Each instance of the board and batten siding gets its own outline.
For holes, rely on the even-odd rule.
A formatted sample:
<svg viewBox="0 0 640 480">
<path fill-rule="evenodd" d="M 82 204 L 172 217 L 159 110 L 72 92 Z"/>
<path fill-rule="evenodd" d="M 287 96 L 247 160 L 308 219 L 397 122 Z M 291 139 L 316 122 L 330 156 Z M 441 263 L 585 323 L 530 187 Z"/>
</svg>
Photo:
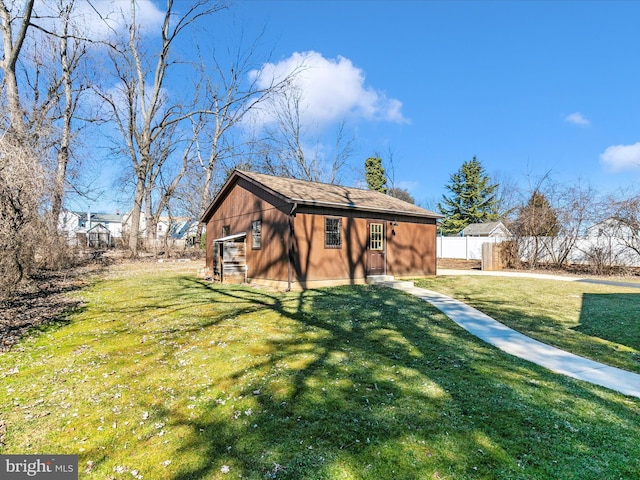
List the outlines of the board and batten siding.
<svg viewBox="0 0 640 480">
<path fill-rule="evenodd" d="M 287 278 L 287 256 L 288 214 L 284 213 L 288 205 L 280 199 L 259 189 L 247 182 L 241 181 L 221 201 L 216 211 L 207 224 L 206 231 L 207 244 L 206 249 L 206 264 L 208 269 L 212 270 L 213 262 L 213 240 L 223 236 L 223 227 L 229 225 L 229 234 L 246 233 L 246 253 L 247 275 L 249 279 L 260 279 Z M 253 249 L 251 227 L 254 220 L 261 220 L 261 249 Z"/>
<path fill-rule="evenodd" d="M 347 284 L 364 283 L 367 277 L 369 233 L 368 222 L 384 223 L 386 273 L 397 277 L 436 275 L 436 218 L 404 215 L 390 211 L 373 211 L 365 209 L 304 203 L 298 204 L 240 176 L 210 207 L 214 213 L 208 218 L 206 230 L 207 238 L 207 268 L 213 272 L 213 240 L 228 235 L 246 233 L 247 280 L 287 287 L 290 278 L 292 288 L 308 288 L 332 284 Z M 339 248 L 327 247 L 325 243 L 325 218 L 339 218 L 341 223 L 341 243 Z M 252 221 L 261 220 L 261 244 L 259 250 L 252 247 Z M 292 253 L 290 264 L 288 251 L 290 244 Z M 224 226 L 230 227 L 227 232 L 222 231 Z"/>
<path fill-rule="evenodd" d="M 434 219 L 416 219 L 408 217 L 402 217 L 397 220 L 398 226 L 387 225 L 386 237 L 387 241 L 387 274 L 398 277 L 419 276 L 429 276 L 436 275 L 437 260 L 436 255 L 436 223 Z"/>
<path fill-rule="evenodd" d="M 421 218 L 383 213 L 375 213 L 356 210 L 323 208 L 308 206 L 298 207 L 298 212 L 294 220 L 294 244 L 296 253 L 294 262 L 295 280 L 304 287 L 311 283 L 330 279 L 345 283 L 360 283 L 366 279 L 368 243 L 369 241 L 368 220 L 385 224 L 386 254 L 387 274 L 399 276 L 427 276 L 436 274 L 436 219 Z M 325 218 L 341 218 L 341 248 L 325 248 Z"/>
<path fill-rule="evenodd" d="M 317 213 L 298 213 L 294 220 L 294 250 L 295 254 L 293 264 L 295 275 L 294 280 L 304 288 L 311 282 L 334 280 L 341 283 L 352 283 L 356 280 L 362 280 L 366 277 L 364 252 L 368 239 L 366 229 L 366 219 L 361 219 L 339 212 L 326 211 Z M 339 218 L 341 222 L 341 244 L 339 248 L 325 246 L 325 218 Z"/>
</svg>

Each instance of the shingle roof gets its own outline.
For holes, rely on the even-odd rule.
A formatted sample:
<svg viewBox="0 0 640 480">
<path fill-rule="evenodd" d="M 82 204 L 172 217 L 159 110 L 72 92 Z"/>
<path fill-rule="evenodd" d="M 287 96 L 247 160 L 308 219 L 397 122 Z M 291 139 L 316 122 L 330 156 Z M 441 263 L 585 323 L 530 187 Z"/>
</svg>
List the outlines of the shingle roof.
<svg viewBox="0 0 640 480">
<path fill-rule="evenodd" d="M 442 216 L 404 201 L 376 191 L 300 180 L 244 171 L 236 170 L 233 174 L 260 185 L 290 203 L 341 208 L 346 208 L 369 211 L 388 212 L 413 216 L 438 218 Z M 208 217 L 209 209 L 203 218 Z"/>
<path fill-rule="evenodd" d="M 101 222 L 108 223 L 122 223 L 122 215 L 118 214 L 96 213 L 90 212 L 91 217 L 91 221 L 99 223 Z M 87 212 L 70 211 L 69 213 L 75 214 L 78 218 L 86 220 Z"/>
<path fill-rule="evenodd" d="M 97 214 L 91 214 L 92 222 L 99 222 L 118 223 L 122 223 L 122 215 L 116 214 L 95 213 Z"/>
<path fill-rule="evenodd" d="M 508 231 L 504 225 L 499 220 L 494 222 L 476 223 L 468 225 L 462 232 L 465 236 L 484 235 L 488 235 L 492 233 L 495 229 L 501 225 Z"/>
</svg>

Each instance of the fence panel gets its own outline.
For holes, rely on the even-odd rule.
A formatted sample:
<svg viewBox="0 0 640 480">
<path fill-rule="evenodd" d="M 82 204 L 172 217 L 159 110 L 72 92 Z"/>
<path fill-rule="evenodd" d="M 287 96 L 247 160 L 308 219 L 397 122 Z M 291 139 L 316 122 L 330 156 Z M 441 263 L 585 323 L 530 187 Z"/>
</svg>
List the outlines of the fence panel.
<svg viewBox="0 0 640 480">
<path fill-rule="evenodd" d="M 576 264 L 592 264 L 599 261 L 612 266 L 627 266 L 640 267 L 640 255 L 626 246 L 623 240 L 613 237 L 579 237 L 568 255 L 568 262 Z M 450 258 L 455 259 L 482 260 L 482 243 L 499 243 L 509 239 L 488 237 L 437 237 L 437 258 Z M 551 262 L 557 256 L 563 242 L 563 238 L 536 238 L 519 238 L 521 259 L 525 261 L 535 256 L 538 262 Z M 549 251 L 555 251 L 556 255 L 552 255 Z"/>
<path fill-rule="evenodd" d="M 482 260 L 482 245 L 485 243 L 498 243 L 505 240 L 501 238 L 487 237 L 437 237 L 437 258 L 444 258 L 460 259 L 473 260 Z"/>
</svg>

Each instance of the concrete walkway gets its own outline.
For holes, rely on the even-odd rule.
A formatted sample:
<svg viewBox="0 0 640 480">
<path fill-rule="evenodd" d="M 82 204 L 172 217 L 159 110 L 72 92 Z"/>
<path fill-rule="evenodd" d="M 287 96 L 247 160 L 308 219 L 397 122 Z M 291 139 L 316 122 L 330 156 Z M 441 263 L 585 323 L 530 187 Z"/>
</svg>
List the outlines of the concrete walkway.
<svg viewBox="0 0 640 480">
<path fill-rule="evenodd" d="M 640 289 L 640 282 L 628 282 L 613 280 L 607 280 L 595 278 L 578 277 L 574 276 L 538 273 L 519 271 L 493 271 L 471 270 L 441 269 L 437 269 L 437 276 L 456 275 L 491 276 L 513 277 L 528 278 L 532 278 L 561 281 L 608 285 Z"/>
<path fill-rule="evenodd" d="M 640 375 L 599 363 L 559 349 L 530 338 L 506 326 L 474 308 L 454 299 L 436 292 L 413 286 L 412 282 L 388 282 L 387 285 L 407 292 L 430 303 L 463 328 L 488 343 L 510 354 L 537 364 L 564 375 L 608 388 L 629 396 L 640 397 Z M 563 281 L 568 277 L 562 277 Z"/>
</svg>

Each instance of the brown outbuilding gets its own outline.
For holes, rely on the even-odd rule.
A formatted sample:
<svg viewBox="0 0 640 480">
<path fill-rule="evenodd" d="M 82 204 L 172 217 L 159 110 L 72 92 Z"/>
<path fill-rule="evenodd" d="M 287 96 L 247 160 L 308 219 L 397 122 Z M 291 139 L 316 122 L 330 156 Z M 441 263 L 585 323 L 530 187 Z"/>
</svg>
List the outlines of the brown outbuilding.
<svg viewBox="0 0 640 480">
<path fill-rule="evenodd" d="M 331 285 L 364 283 L 371 276 L 430 276 L 436 274 L 436 224 L 440 215 L 379 192 L 235 170 L 204 214 L 201 221 L 206 224 L 206 263 L 208 274 L 219 282 L 253 282 L 291 289 L 303 289 Z"/>
</svg>

